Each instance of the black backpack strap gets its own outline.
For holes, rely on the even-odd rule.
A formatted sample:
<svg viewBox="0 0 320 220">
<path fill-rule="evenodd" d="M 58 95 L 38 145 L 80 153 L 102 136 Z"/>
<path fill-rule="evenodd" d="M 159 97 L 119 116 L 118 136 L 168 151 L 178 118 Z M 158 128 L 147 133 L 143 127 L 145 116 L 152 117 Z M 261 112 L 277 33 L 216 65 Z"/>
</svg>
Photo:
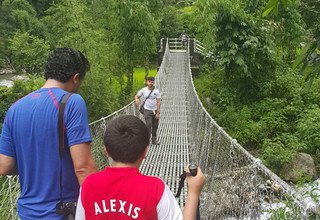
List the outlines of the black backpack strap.
<svg viewBox="0 0 320 220">
<path fill-rule="evenodd" d="M 60 202 L 63 202 L 62 195 L 63 186 L 62 185 L 62 158 L 64 150 L 64 110 L 67 102 L 69 98 L 73 93 L 65 93 L 60 101 L 59 105 L 58 122 L 58 130 L 59 144 L 59 148 L 60 166 Z"/>
<path fill-rule="evenodd" d="M 62 157 L 64 149 L 64 111 L 67 101 L 69 98 L 73 93 L 67 93 L 65 94 L 64 94 L 61 100 L 59 105 L 58 122 L 58 126 L 59 144 L 59 151 L 60 157 Z"/>
</svg>

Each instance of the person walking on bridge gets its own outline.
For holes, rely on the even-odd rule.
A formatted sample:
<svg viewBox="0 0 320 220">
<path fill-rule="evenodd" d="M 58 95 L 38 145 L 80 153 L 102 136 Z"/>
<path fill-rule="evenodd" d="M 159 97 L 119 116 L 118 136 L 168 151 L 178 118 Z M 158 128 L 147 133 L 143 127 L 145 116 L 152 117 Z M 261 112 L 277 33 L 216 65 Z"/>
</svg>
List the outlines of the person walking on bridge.
<svg viewBox="0 0 320 220">
<path fill-rule="evenodd" d="M 162 179 L 156 177 L 144 175 L 139 172 L 142 161 L 146 158 L 148 149 L 150 135 L 145 124 L 139 118 L 132 115 L 124 115 L 117 118 L 110 123 L 106 129 L 104 137 L 104 143 L 107 156 L 112 157 L 112 163 L 110 167 L 106 167 L 103 171 L 88 176 L 81 187 L 76 214 L 76 220 L 122 219 L 161 220 L 195 220 L 197 211 L 200 194 L 205 182 L 205 177 L 200 168 L 198 168 L 196 176 L 187 176 L 188 195 L 187 196 L 185 206 L 182 212 L 175 198 L 169 188 Z"/>
<path fill-rule="evenodd" d="M 152 137 L 151 138 L 152 144 L 157 145 L 161 144 L 160 143 L 157 139 L 157 131 L 159 123 L 160 114 L 161 96 L 159 90 L 154 88 L 154 82 L 155 78 L 152 76 L 148 76 L 146 80 L 146 84 L 147 86 L 138 91 L 135 97 L 135 104 L 136 108 L 139 108 L 140 98 L 141 96 L 144 101 L 143 105 L 144 109 L 143 112 L 147 128 Z"/>
<path fill-rule="evenodd" d="M 0 142 L 0 175 L 19 175 L 20 187 L 20 195 L 17 202 L 17 210 L 19 219 L 24 220 L 39 219 L 62 220 L 70 209 L 74 208 L 79 194 L 79 187 L 87 175 L 97 171 L 91 152 L 90 142 L 92 141 L 89 129 L 86 104 L 81 96 L 76 93 L 89 68 L 89 62 L 81 52 L 71 48 L 56 48 L 48 58 L 45 68 L 45 77 L 46 81 L 43 87 L 27 95 L 12 105 L 6 114 L 3 124 Z M 61 107 L 60 100 L 68 93 L 72 93 L 65 105 L 63 121 L 64 133 L 64 144 L 61 157 L 59 153 L 59 139 L 58 114 Z"/>
<path fill-rule="evenodd" d="M 179 39 L 180 39 L 184 49 L 186 49 L 187 45 L 187 42 L 189 37 L 185 31 L 183 29 L 183 31 L 180 36 Z"/>
</svg>

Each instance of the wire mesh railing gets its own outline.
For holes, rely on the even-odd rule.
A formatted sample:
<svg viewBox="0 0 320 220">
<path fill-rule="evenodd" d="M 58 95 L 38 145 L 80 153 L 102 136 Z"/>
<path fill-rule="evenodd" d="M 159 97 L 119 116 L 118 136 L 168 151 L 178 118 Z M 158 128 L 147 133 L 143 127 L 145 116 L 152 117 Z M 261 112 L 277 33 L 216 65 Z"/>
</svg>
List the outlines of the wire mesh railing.
<svg viewBox="0 0 320 220">
<path fill-rule="evenodd" d="M 19 186 L 18 177 L 16 176 L 0 176 L 0 219 L 17 219 L 16 206 L 17 199 L 20 192 L 19 190 Z"/>
</svg>

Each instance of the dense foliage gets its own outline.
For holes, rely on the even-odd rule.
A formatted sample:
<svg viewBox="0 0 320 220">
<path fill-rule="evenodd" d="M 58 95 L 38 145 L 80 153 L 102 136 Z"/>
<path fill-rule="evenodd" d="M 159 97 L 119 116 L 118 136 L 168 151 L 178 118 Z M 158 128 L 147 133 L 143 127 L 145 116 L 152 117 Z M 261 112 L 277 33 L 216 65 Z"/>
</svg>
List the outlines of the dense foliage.
<svg viewBox="0 0 320 220">
<path fill-rule="evenodd" d="M 313 58 L 313 68 L 319 59 L 319 45 L 315 44 L 313 33 L 317 27 L 309 18 L 307 7 L 314 7 L 313 3 L 309 1 L 235 1 L 228 0 L 210 1 L 198 0 L 195 5 L 195 20 L 201 20 L 205 17 L 211 18 L 199 26 L 196 35 L 207 44 L 209 49 L 214 55 L 207 59 L 206 64 L 202 66 L 201 75 L 195 80 L 199 94 L 210 112 L 218 122 L 222 126 L 246 148 L 264 160 L 265 164 L 279 174 L 283 166 L 291 162 L 297 152 L 304 152 L 313 156 L 319 169 L 320 154 L 317 142 L 319 138 L 319 110 L 320 96 L 319 90 L 320 80 L 314 76 L 312 85 L 305 82 L 298 63 L 304 63 L 306 68 L 310 68 L 310 59 Z M 312 42 L 314 51 L 302 47 Z M 320 18 L 320 13 L 313 13 L 316 20 Z M 210 36 L 202 35 L 209 32 Z M 307 49 L 309 53 L 304 52 Z"/>
<path fill-rule="evenodd" d="M 42 78 L 44 64 L 50 52 L 57 47 L 74 47 L 85 53 L 91 64 L 91 69 L 86 78 L 80 92 L 86 100 L 88 106 L 90 121 L 94 120 L 107 115 L 130 101 L 136 91 L 132 91 L 133 81 L 133 67 L 142 66 L 148 71 L 150 67 L 154 67 L 153 60 L 157 50 L 156 46 L 159 39 L 159 15 L 155 7 L 161 6 L 161 1 L 154 1 L 153 5 L 145 1 L 126 1 L 106 0 L 92 1 L 80 0 L 56 1 L 48 0 L 38 1 L 16 0 L 2 0 L 0 4 L 1 17 L 0 24 L 1 29 L 0 44 L 0 68 L 14 68 L 17 74 L 25 73 Z M 11 89 L 1 88 L 6 91 L 2 95 L 9 96 L 2 99 L 1 112 L 5 112 L 10 104 L 27 93 L 21 92 L 10 97 Z M 1 122 L 3 119 L 3 114 L 1 114 Z M 157 13 L 151 14 L 151 10 Z"/>
</svg>

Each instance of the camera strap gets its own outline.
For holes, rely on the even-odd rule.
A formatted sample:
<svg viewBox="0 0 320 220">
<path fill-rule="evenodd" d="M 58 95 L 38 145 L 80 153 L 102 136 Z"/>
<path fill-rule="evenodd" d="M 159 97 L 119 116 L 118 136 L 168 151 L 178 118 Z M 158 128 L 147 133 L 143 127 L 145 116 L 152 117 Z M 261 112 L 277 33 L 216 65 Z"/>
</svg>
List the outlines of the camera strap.
<svg viewBox="0 0 320 220">
<path fill-rule="evenodd" d="M 64 110 L 67 102 L 69 98 L 73 93 L 65 93 L 59 103 L 58 122 L 58 130 L 59 144 L 59 148 L 60 166 L 60 184 L 59 182 L 60 188 L 60 200 L 61 204 L 63 202 L 62 193 L 63 189 L 62 182 L 62 158 L 64 150 L 64 128 Z"/>
</svg>

